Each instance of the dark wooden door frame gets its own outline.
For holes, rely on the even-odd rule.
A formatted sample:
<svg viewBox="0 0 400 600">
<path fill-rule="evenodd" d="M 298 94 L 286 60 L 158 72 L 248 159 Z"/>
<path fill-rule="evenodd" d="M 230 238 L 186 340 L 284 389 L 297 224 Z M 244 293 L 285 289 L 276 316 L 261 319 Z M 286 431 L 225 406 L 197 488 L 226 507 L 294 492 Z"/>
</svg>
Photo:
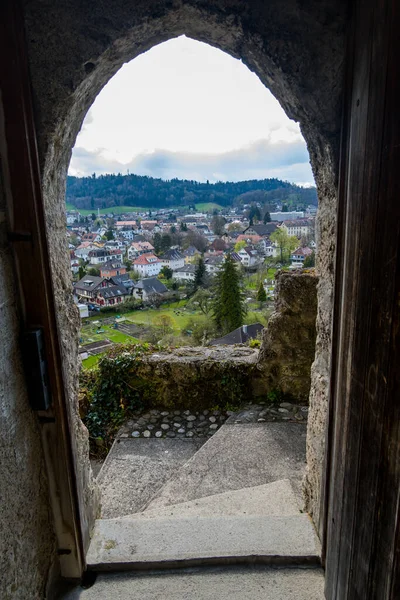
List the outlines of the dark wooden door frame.
<svg viewBox="0 0 400 600">
<path fill-rule="evenodd" d="M 6 149 L 2 157 L 2 167 L 5 183 L 10 239 L 13 248 L 21 302 L 22 328 L 41 327 L 44 333 L 46 356 L 48 364 L 52 405 L 49 410 L 36 413 L 41 429 L 43 446 L 48 475 L 50 497 L 62 576 L 69 578 L 81 578 L 85 565 L 79 503 L 74 466 L 74 458 L 71 443 L 71 431 L 65 393 L 61 353 L 57 323 L 46 230 L 36 138 L 31 98 L 30 81 L 25 44 L 23 15 L 18 1 L 6 0 L 0 4 L 0 80 L 2 132 L 5 138 Z"/>
<path fill-rule="evenodd" d="M 338 254 L 333 338 L 329 436 L 326 475 L 324 550 L 326 554 L 326 597 L 330 600 L 394 600 L 400 598 L 400 511 L 400 200 L 400 40 L 398 34 L 400 23 L 400 4 L 391 0 L 358 0 L 353 3 L 352 27 L 344 115 L 338 226 Z"/>
</svg>

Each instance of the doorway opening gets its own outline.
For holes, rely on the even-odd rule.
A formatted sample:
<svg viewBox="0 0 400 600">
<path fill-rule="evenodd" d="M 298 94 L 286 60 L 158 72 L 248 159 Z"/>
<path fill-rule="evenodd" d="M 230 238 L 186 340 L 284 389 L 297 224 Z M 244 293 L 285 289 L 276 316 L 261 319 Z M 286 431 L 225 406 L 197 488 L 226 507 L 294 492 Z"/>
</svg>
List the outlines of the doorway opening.
<svg viewBox="0 0 400 600">
<path fill-rule="evenodd" d="M 337 100 L 332 97 L 329 105 L 316 105 L 309 94 L 297 88 L 292 80 L 292 88 L 287 78 L 288 73 L 278 72 L 270 57 L 258 48 L 255 39 L 247 38 L 239 46 L 237 40 L 227 39 L 223 24 L 219 23 L 213 31 L 207 31 L 207 23 L 203 32 L 199 32 L 199 21 L 186 15 L 180 31 L 163 22 L 162 33 L 152 37 L 143 32 L 135 31 L 143 43 L 121 45 L 118 52 L 106 53 L 97 60 L 85 64 L 85 75 L 73 94 L 58 115 L 56 140 L 51 140 L 43 173 L 43 187 L 49 223 L 55 221 L 60 227 L 49 228 L 48 235 L 55 278 L 56 301 L 59 305 L 59 326 L 64 335 L 63 339 L 66 370 L 66 382 L 73 409 L 77 417 L 77 386 L 78 350 L 75 342 L 78 328 L 75 309 L 71 303 L 65 309 L 66 297 L 64 290 L 69 289 L 69 275 L 57 269 L 57 265 L 66 264 L 58 243 L 64 211 L 60 208 L 59 199 L 64 197 L 67 168 L 72 147 L 85 115 L 97 93 L 118 69 L 125 60 L 139 54 L 164 38 L 173 37 L 184 31 L 193 38 L 205 41 L 222 49 L 234 56 L 240 56 L 259 76 L 261 81 L 271 88 L 289 115 L 299 121 L 307 142 L 319 194 L 320 208 L 317 224 L 317 235 L 319 242 L 318 258 L 321 274 L 318 292 L 320 299 L 317 321 L 317 353 L 312 375 L 311 404 L 316 416 L 312 421 L 312 433 L 308 440 L 309 470 L 307 478 L 308 486 L 309 509 L 318 525 L 324 441 L 324 426 L 329 377 L 329 355 L 334 247 L 333 237 L 336 207 L 336 173 L 338 142 L 336 117 Z M 93 503 L 90 490 L 94 490 L 87 461 L 80 462 L 80 484 L 82 488 L 82 509 L 85 514 Z M 76 454 L 81 457 L 87 453 L 85 435 L 81 429 L 77 419 L 73 419 L 77 432 L 75 439 L 77 443 Z M 331 109 L 331 122 L 328 127 L 328 114 Z"/>
</svg>

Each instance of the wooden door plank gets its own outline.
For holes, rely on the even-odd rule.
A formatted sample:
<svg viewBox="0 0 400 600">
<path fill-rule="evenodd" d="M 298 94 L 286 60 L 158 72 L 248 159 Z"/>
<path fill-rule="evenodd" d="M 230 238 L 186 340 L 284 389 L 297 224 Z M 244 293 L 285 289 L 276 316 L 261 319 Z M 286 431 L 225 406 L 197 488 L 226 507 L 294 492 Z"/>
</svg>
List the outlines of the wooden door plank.
<svg viewBox="0 0 400 600">
<path fill-rule="evenodd" d="M 33 113 L 31 102 L 30 80 L 25 48 L 23 15 L 19 2 L 7 1 L 0 3 L 0 51 L 3 58 L 0 62 L 0 81 L 4 120 L 4 129 L 7 147 L 7 155 L 2 157 L 4 169 L 7 169 L 11 192 L 7 196 L 7 208 L 10 233 L 23 234 L 26 238 L 12 237 L 13 251 L 17 270 L 20 295 L 25 328 L 38 327 L 43 328 L 52 400 L 52 405 L 49 410 L 38 413 L 38 421 L 41 427 L 43 446 L 48 473 L 49 491 L 62 574 L 69 578 L 80 578 L 84 568 L 83 543 L 78 492 L 74 470 L 74 458 L 71 443 L 71 434 L 63 378 L 62 360 L 58 333 L 47 240 Z"/>
</svg>

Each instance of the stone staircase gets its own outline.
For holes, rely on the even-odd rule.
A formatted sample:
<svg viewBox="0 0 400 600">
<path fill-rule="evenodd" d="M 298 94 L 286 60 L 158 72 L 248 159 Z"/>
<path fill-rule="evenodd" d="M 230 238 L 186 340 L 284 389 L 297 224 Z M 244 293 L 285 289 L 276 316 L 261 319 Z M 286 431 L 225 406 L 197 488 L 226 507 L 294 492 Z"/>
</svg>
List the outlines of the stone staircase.
<svg viewBox="0 0 400 600">
<path fill-rule="evenodd" d="M 319 543 L 309 516 L 301 511 L 300 483 L 305 463 L 305 425 L 293 423 L 232 423 L 226 424 L 201 447 L 185 446 L 192 440 L 153 440 L 153 445 L 161 441 L 163 454 L 170 454 L 168 466 L 163 456 L 159 468 L 168 472 L 157 489 L 154 484 L 134 501 L 135 510 L 129 513 L 129 504 L 108 493 L 112 475 L 133 464 L 135 469 L 126 476 L 134 481 L 141 478 L 140 466 L 137 461 L 138 441 L 141 453 L 147 440 L 123 440 L 114 447 L 99 476 L 100 485 L 105 487 L 106 513 L 115 517 L 98 519 L 87 557 L 88 569 L 102 573 L 94 587 L 71 598 L 103 598 L 100 591 L 104 588 L 104 597 L 133 598 L 230 598 L 318 600 L 323 599 L 323 576 L 321 568 Z M 152 463 L 140 462 L 143 471 L 157 464 L 152 453 Z M 130 574 L 106 575 L 110 571 L 130 571 Z M 109 585 L 115 585 L 118 594 L 111 594 Z M 178 460 L 174 460 L 174 451 L 179 452 Z M 114 487 L 118 487 L 118 478 L 114 478 Z"/>
</svg>

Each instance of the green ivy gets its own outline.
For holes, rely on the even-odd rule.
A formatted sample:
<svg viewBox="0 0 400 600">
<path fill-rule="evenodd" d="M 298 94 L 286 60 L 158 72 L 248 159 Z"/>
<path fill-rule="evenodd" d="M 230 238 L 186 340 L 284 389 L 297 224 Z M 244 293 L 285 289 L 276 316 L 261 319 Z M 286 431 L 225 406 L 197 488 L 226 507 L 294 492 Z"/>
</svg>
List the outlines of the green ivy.
<svg viewBox="0 0 400 600">
<path fill-rule="evenodd" d="M 134 387 L 131 382 L 131 377 L 127 377 L 141 360 L 144 355 L 152 353 L 157 349 L 145 343 L 119 345 L 102 356 L 95 370 L 89 371 L 82 371 L 80 379 L 80 406 L 82 419 L 88 430 L 92 451 L 99 448 L 106 450 L 110 447 L 116 431 L 133 411 L 144 408 L 144 404 L 142 390 Z"/>
</svg>

